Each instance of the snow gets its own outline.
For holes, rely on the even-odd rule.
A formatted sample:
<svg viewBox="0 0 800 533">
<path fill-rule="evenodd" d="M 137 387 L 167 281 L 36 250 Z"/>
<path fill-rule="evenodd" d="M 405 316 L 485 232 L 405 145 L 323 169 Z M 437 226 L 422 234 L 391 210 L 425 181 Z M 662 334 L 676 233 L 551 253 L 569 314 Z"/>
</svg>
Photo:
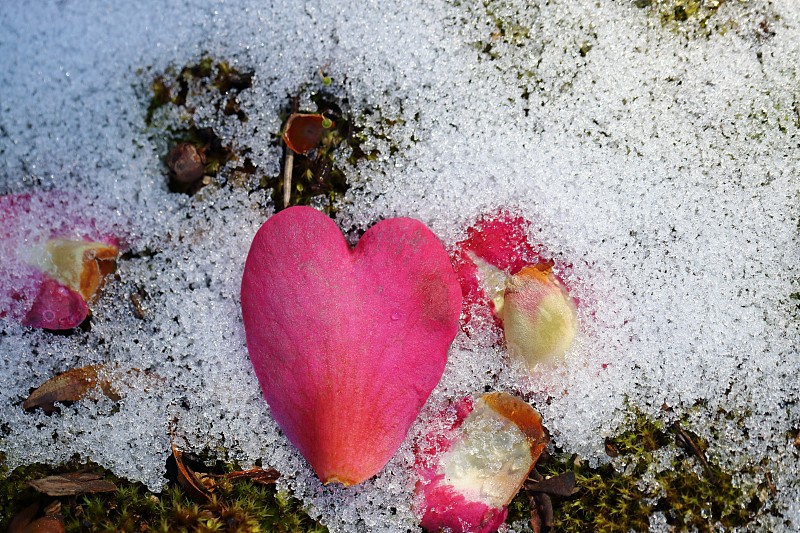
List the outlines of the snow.
<svg viewBox="0 0 800 533">
<path fill-rule="evenodd" d="M 131 250 L 94 309 L 91 331 L 63 337 L 2 321 L 0 376 L 0 447 L 11 466 L 37 461 L 56 462 L 79 454 L 158 491 L 162 484 L 172 421 L 183 446 L 251 464 L 260 459 L 284 473 L 282 482 L 334 531 L 407 531 L 417 527 L 411 503 L 411 446 L 447 401 L 489 387 L 531 396 L 559 447 L 595 463 L 606 460 L 602 444 L 624 418 L 626 401 L 664 419 L 687 418 L 691 430 L 711 441 L 709 456 L 731 470 L 765 461 L 774 477 L 779 511 L 796 526 L 800 523 L 800 484 L 794 434 L 800 425 L 796 379 L 798 372 L 797 283 L 798 113 L 800 10 L 794 0 L 723 2 L 706 31 L 693 22 L 663 23 L 656 7 L 639 9 L 632 2 L 588 1 L 538 3 L 510 0 L 493 3 L 491 14 L 479 1 L 273 2 L 206 0 L 120 2 L 53 1 L 4 6 L 0 24 L 0 193 L 67 187 L 102 203 L 115 223 L 124 220 Z M 238 95 L 248 122 L 230 120 L 198 97 L 196 115 L 234 145 L 247 146 L 262 175 L 277 175 L 281 154 L 274 142 L 289 96 L 320 84 L 320 69 L 333 79 L 331 87 L 361 119 L 380 157 L 346 167 L 351 186 L 336 222 L 346 231 L 364 228 L 385 217 L 410 216 L 425 222 L 449 246 L 464 238 L 467 227 L 483 213 L 512 206 L 534 222 L 531 238 L 556 260 L 578 300 L 581 330 L 564 366 L 527 377 L 509 365 L 502 350 L 461 334 L 453 345 L 445 375 L 400 451 L 379 477 L 353 488 L 322 487 L 270 418 L 247 356 L 238 297 L 244 260 L 254 232 L 274 210 L 269 195 L 225 185 L 191 197 L 167 191 L 161 138 L 145 124 L 149 85 L 156 74 L 194 62 L 206 55 L 255 72 L 252 88 Z M 31 389 L 58 372 L 99 361 L 148 370 L 163 380 L 134 382 L 117 408 L 108 400 L 78 402 L 55 416 L 23 412 L 20 405 Z M 133 316 L 130 293 L 143 293 L 144 320 Z M 306 95 L 300 107 L 314 111 Z M 740 424 L 718 414 L 734 413 Z M 507 35 L 496 35 L 498 20 Z"/>
</svg>

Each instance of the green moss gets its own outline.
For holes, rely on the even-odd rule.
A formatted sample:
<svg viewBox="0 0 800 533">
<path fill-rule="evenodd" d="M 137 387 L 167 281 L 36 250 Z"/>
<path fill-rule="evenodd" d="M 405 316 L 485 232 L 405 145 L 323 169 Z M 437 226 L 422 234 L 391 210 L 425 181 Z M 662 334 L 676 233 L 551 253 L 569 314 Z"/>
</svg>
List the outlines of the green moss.
<svg viewBox="0 0 800 533">
<path fill-rule="evenodd" d="M 368 138 L 367 131 L 353 119 L 347 109 L 347 102 L 336 96 L 325 83 L 323 78 L 320 86 L 303 89 L 311 91 L 310 99 L 315 105 L 316 109 L 312 110 L 293 109 L 288 105 L 281 117 L 284 125 L 292 112 L 310 112 L 321 113 L 330 123 L 330 128 L 318 147 L 305 154 L 293 154 L 292 185 L 289 205 L 312 205 L 321 209 L 329 215 L 335 215 L 337 203 L 343 198 L 349 186 L 345 170 L 362 161 L 374 160 L 378 155 L 378 150 L 367 150 L 363 147 Z M 281 167 L 280 175 L 262 178 L 261 186 L 270 190 L 279 210 L 284 207 L 280 201 L 283 197 L 284 179 L 285 168 Z M 299 101 L 299 96 L 292 100 Z"/>
<path fill-rule="evenodd" d="M 211 500 L 200 502 L 193 501 L 177 483 L 170 484 L 165 491 L 159 494 L 152 493 L 139 483 L 131 483 L 106 472 L 104 477 L 116 484 L 118 488 L 115 492 L 58 498 L 67 532 L 107 532 L 126 531 L 201 532 L 212 531 L 241 532 L 324 533 L 327 529 L 310 518 L 297 500 L 275 489 L 274 485 L 260 485 L 248 479 L 228 480 L 224 478 L 214 478 Z M 36 464 L 19 468 L 0 477 L 0 530 L 5 530 L 14 515 L 29 504 L 39 501 L 48 502 L 54 499 L 40 494 L 27 485 L 27 481 L 51 475 L 83 469 L 102 472 L 101 468 L 93 464 L 82 464 L 76 460 L 57 467 Z M 224 470 L 232 470 L 229 464 Z"/>
<path fill-rule="evenodd" d="M 711 531 L 721 526 L 727 529 L 746 526 L 766 507 L 758 495 L 767 492 L 766 482 L 748 489 L 733 485 L 733 475 L 709 460 L 707 468 L 700 469 L 701 462 L 683 435 L 689 438 L 703 456 L 709 444 L 696 435 L 677 426 L 667 427 L 633 407 L 624 430 L 606 442 L 607 453 L 618 458 L 614 463 L 593 468 L 575 455 L 557 454 L 536 468 L 546 477 L 573 470 L 576 476 L 578 493 L 566 498 L 553 497 L 555 530 L 563 532 L 612 531 L 647 531 L 650 517 L 655 512 L 663 512 L 669 525 L 680 531 Z M 510 505 L 510 519 L 524 521 L 530 512 L 527 496 L 522 492 Z M 669 467 L 656 472 L 652 467 L 665 455 L 671 457 Z M 754 464 L 747 473 L 755 480 L 764 466 Z M 627 465 L 623 472 L 615 469 L 613 464 Z"/>
<path fill-rule="evenodd" d="M 145 119 L 155 143 L 165 159 L 172 147 L 182 143 L 191 143 L 205 158 L 205 178 L 192 184 L 179 183 L 170 176 L 168 182 L 171 191 L 194 194 L 206 186 L 247 188 L 251 190 L 268 189 L 278 209 L 282 208 L 284 169 L 277 175 L 264 175 L 248 156 L 253 150 L 244 143 L 225 144 L 213 128 L 198 126 L 194 110 L 189 103 L 197 97 L 215 106 L 221 121 L 248 122 L 247 114 L 239 107 L 238 95 L 252 87 L 254 73 L 235 69 L 227 62 L 204 57 L 196 63 L 177 69 L 170 69 L 154 77 L 149 86 L 148 103 Z M 313 205 L 331 215 L 335 214 L 335 206 L 343 197 L 348 188 L 346 169 L 362 161 L 374 160 L 378 155 L 378 150 L 363 148 L 368 138 L 383 139 L 381 132 L 367 132 L 363 126 L 371 110 L 356 118 L 351 114 L 347 100 L 339 96 L 332 78 L 321 72 L 319 78 L 302 87 L 289 99 L 279 118 L 284 125 L 292 112 L 322 112 L 332 123 L 331 129 L 318 148 L 304 155 L 295 154 L 292 176 L 291 205 Z M 305 94 L 315 105 L 316 109 L 300 110 L 297 104 Z M 274 133 L 273 146 L 281 145 L 282 130 Z M 169 174 L 165 165 L 165 175 Z"/>
<path fill-rule="evenodd" d="M 633 4 L 640 9 L 647 9 L 651 15 L 658 18 L 663 26 L 677 32 L 700 36 L 707 36 L 713 33 L 724 33 L 735 25 L 733 21 L 718 17 L 718 12 L 721 6 L 730 0 L 633 0 Z"/>
</svg>

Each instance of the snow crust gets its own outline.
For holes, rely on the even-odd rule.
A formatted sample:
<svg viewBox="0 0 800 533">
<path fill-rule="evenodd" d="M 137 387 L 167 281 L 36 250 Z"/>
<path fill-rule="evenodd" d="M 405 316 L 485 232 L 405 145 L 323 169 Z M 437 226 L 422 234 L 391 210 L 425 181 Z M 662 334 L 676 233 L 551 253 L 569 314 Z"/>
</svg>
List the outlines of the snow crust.
<svg viewBox="0 0 800 533">
<path fill-rule="evenodd" d="M 131 250 L 94 310 L 91 331 L 64 337 L 0 322 L 0 447 L 10 467 L 35 461 L 57 462 L 78 454 L 158 491 L 162 484 L 172 425 L 182 447 L 252 464 L 259 460 L 285 474 L 281 481 L 334 531 L 416 531 L 410 468 L 413 440 L 428 430 L 448 401 L 489 387 L 525 395 L 534 402 L 559 447 L 595 463 L 605 461 L 604 439 L 618 429 L 628 403 L 667 421 L 688 417 L 690 429 L 711 442 L 710 457 L 732 471 L 761 462 L 773 475 L 780 519 L 762 518 L 764 528 L 800 527 L 799 453 L 793 442 L 800 424 L 798 389 L 797 244 L 800 9 L 793 0 L 726 2 L 712 15 L 718 24 L 706 33 L 687 23 L 665 24 L 653 9 L 639 9 L 631 2 L 493 2 L 490 14 L 482 1 L 272 2 L 209 0 L 106 2 L 44 1 L 4 5 L 0 25 L 0 193 L 65 187 L 89 191 L 124 222 Z M 381 154 L 347 169 L 351 187 L 336 219 L 345 231 L 365 228 L 384 217 L 409 216 L 427 223 L 448 246 L 458 242 L 481 213 L 511 206 L 533 221 L 532 234 L 579 300 L 580 333 L 565 365 L 526 378 L 487 337 L 458 335 L 444 376 L 402 448 L 380 476 L 354 488 L 323 487 L 271 419 L 246 354 L 238 289 L 249 243 L 261 223 L 274 212 L 269 195 L 226 186 L 191 197 L 168 192 L 158 141 L 144 123 L 148 86 L 155 74 L 196 61 L 205 54 L 255 72 L 253 88 L 238 96 L 249 122 L 226 122 L 208 102 L 196 101 L 197 113 L 226 140 L 253 147 L 252 160 L 264 175 L 277 175 L 281 153 L 272 141 L 281 127 L 280 111 L 290 97 L 326 73 L 368 132 L 382 132 L 366 141 Z M 24 412 L 20 405 L 32 387 L 69 368 L 102 362 L 147 370 L 161 378 L 133 380 L 122 401 L 81 401 L 52 416 Z M 131 292 L 142 294 L 143 319 L 135 317 L 129 300 Z M 664 528 L 663 514 L 652 516 L 653 529 Z M 761 482 L 741 475 L 736 480 L 744 486 Z"/>
</svg>

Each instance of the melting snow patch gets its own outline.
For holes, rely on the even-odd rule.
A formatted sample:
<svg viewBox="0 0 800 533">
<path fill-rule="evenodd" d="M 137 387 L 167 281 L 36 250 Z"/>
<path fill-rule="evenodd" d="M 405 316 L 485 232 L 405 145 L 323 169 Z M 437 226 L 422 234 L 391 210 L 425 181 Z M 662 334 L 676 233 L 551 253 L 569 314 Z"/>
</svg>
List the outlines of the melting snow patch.
<svg viewBox="0 0 800 533">
<path fill-rule="evenodd" d="M 793 441 L 800 426 L 797 287 L 798 117 L 800 10 L 793 1 L 724 2 L 706 31 L 659 16 L 660 1 L 640 10 L 631 2 L 496 2 L 401 2 L 393 3 L 212 1 L 95 3 L 50 1 L 4 6 L 0 35 L 0 194 L 44 188 L 88 190 L 112 210 L 110 225 L 122 221 L 130 249 L 93 310 L 91 329 L 64 337 L 0 322 L 0 448 L 11 467 L 36 461 L 59 462 L 77 454 L 158 491 L 162 486 L 172 421 L 185 447 L 251 465 L 260 460 L 285 474 L 281 481 L 334 531 L 408 531 L 418 527 L 412 508 L 412 441 L 427 432 L 446 402 L 489 388 L 525 395 L 534 401 L 559 447 L 595 463 L 606 461 L 603 442 L 623 421 L 626 401 L 665 421 L 681 418 L 712 445 L 707 454 L 727 470 L 763 463 L 774 476 L 777 511 L 796 528 L 800 522 L 799 456 Z M 253 87 L 237 96 L 248 121 L 232 123 L 202 96 L 191 102 L 201 126 L 215 127 L 223 142 L 248 149 L 261 176 L 277 175 L 281 156 L 275 141 L 291 95 L 306 94 L 299 106 L 314 111 L 307 88 L 319 82 L 321 69 L 366 133 L 365 148 L 378 150 L 377 157 L 346 166 L 350 189 L 338 205 L 337 223 L 347 232 L 365 228 L 385 217 L 410 216 L 425 222 L 450 247 L 481 214 L 509 206 L 533 222 L 530 239 L 568 269 L 566 281 L 579 301 L 580 333 L 563 366 L 528 379 L 480 335 L 456 337 L 444 376 L 401 448 L 380 476 L 354 488 L 323 487 L 271 419 L 248 359 L 239 303 L 239 285 L 249 244 L 259 225 L 275 211 L 271 197 L 260 188 L 222 184 L 192 197 L 169 192 L 157 137 L 144 121 L 153 76 L 206 56 L 254 70 Z M 24 412 L 20 405 L 32 387 L 67 369 L 102 362 L 146 370 L 159 380 L 131 382 L 122 401 L 79 402 L 52 416 Z M 667 528 L 664 514 L 652 515 L 653 530 Z M 42 218 L 34 234 L 53 222 Z"/>
</svg>

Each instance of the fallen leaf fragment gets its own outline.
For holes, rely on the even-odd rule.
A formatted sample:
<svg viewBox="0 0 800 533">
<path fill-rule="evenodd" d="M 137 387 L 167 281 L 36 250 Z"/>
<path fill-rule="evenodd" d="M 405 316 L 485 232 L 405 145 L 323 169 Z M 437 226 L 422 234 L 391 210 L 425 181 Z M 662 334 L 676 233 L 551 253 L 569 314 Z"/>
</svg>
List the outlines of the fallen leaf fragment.
<svg viewBox="0 0 800 533">
<path fill-rule="evenodd" d="M 425 444 L 417 450 L 415 468 L 419 478 L 415 489 L 420 503 L 421 527 L 432 532 L 447 530 L 457 533 L 492 533 L 498 529 L 507 516 L 507 506 L 523 485 L 548 440 L 538 412 L 525 402 L 509 394 L 496 392 L 483 395 L 474 400 L 468 398 L 457 407 L 458 416 L 451 428 L 443 433 L 428 435 Z"/>
<path fill-rule="evenodd" d="M 18 522 L 16 517 L 9 526 L 8 533 L 65 533 L 64 518 L 60 513 L 61 509 L 61 505 L 59 501 L 54 501 L 43 510 L 44 516 L 35 518 L 38 513 L 40 505 L 39 503 L 34 504 L 22 512 L 25 513 L 24 520 Z M 32 508 L 33 513 L 29 512 Z"/>
<path fill-rule="evenodd" d="M 203 484 L 198 476 L 185 462 L 183 458 L 183 454 L 173 442 L 171 446 L 173 455 L 178 471 L 177 481 L 186 491 L 190 498 L 196 501 L 204 502 L 211 500 L 211 494 L 208 488 Z"/>
<path fill-rule="evenodd" d="M 40 502 L 36 502 L 30 505 L 29 505 L 16 514 L 9 524 L 7 531 L 7 533 L 23 533 L 26 529 L 35 519 L 41 507 Z"/>
<path fill-rule="evenodd" d="M 393 456 L 444 371 L 448 349 L 457 332 L 461 303 L 460 288 L 446 252 L 438 238 L 419 221 L 401 217 L 381 221 L 369 229 L 352 250 L 334 221 L 310 207 L 290 207 L 269 218 L 254 237 L 244 269 L 241 296 L 248 351 L 272 416 L 325 483 L 357 484 L 378 473 Z"/>
<path fill-rule="evenodd" d="M 293 151 L 299 154 L 304 154 L 317 147 L 324 137 L 326 133 L 332 129 L 333 125 L 331 121 L 326 119 L 322 114 L 293 113 L 288 119 L 285 131 L 283 135 L 283 139 L 287 146 Z"/>
<path fill-rule="evenodd" d="M 248 479 L 256 483 L 263 484 L 273 484 L 280 478 L 281 474 L 276 470 L 271 468 L 267 469 L 255 468 L 250 470 L 231 472 L 223 476 L 229 480 L 238 479 Z"/>
<path fill-rule="evenodd" d="M 32 410 L 39 407 L 49 414 L 58 410 L 54 402 L 72 402 L 80 400 L 90 391 L 99 386 L 104 395 L 115 401 L 121 398 L 113 387 L 112 374 L 106 370 L 105 365 L 89 365 L 83 367 L 72 369 L 62 373 L 50 379 L 33 391 L 23 403 L 24 410 Z"/>
<path fill-rule="evenodd" d="M 531 517 L 531 525 L 534 530 L 539 533 L 548 533 L 553 530 L 554 522 L 554 511 L 552 501 L 548 494 L 544 493 L 534 493 L 530 495 Z"/>
<path fill-rule="evenodd" d="M 577 492 L 575 472 L 567 472 L 539 481 L 530 481 L 525 484 L 525 489 L 529 492 L 538 492 L 561 496 L 569 496 Z"/>
<path fill-rule="evenodd" d="M 109 481 L 104 480 L 100 474 L 85 472 L 77 472 L 51 476 L 35 480 L 29 481 L 28 484 L 40 492 L 54 497 L 67 496 L 89 493 L 112 492 L 118 489 L 116 485 Z"/>
</svg>

